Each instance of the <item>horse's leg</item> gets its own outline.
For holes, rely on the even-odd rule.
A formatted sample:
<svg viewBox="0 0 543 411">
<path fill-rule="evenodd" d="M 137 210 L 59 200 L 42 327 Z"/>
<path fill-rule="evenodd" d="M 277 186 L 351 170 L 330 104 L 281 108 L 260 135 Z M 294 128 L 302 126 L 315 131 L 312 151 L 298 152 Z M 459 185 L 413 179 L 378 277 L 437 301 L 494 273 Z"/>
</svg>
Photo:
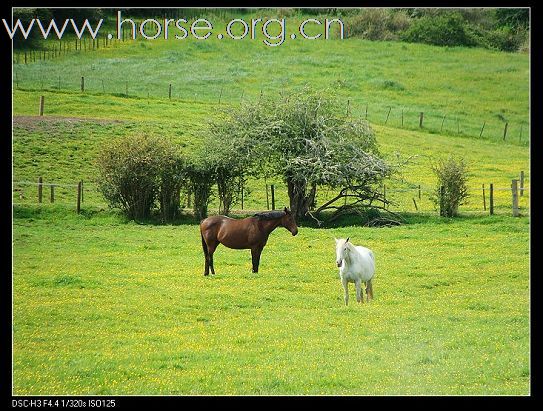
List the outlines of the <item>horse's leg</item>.
<svg viewBox="0 0 543 411">
<path fill-rule="evenodd" d="M 359 279 L 355 281 L 356 293 L 357 302 L 359 303 L 363 303 L 362 289 L 361 284 L 361 279 L 360 281 Z"/>
<path fill-rule="evenodd" d="M 219 243 L 218 242 L 214 242 L 210 244 L 208 244 L 208 250 L 209 268 L 211 269 L 211 273 L 214 275 L 215 273 L 213 259 L 213 255 Z"/>
<path fill-rule="evenodd" d="M 342 279 L 342 284 L 344 291 L 344 300 L 346 307 L 348 304 L 349 297 L 348 292 L 348 283 L 346 280 Z"/>
<path fill-rule="evenodd" d="M 372 285 L 372 281 L 371 279 L 366 282 L 366 287 L 367 301 L 371 300 L 369 299 L 373 300 L 373 292 Z"/>
<path fill-rule="evenodd" d="M 251 249 L 252 261 L 252 272 L 254 273 L 258 273 L 259 263 L 261 254 L 263 247 L 258 246 Z"/>
<path fill-rule="evenodd" d="M 203 250 L 204 254 L 205 262 L 204 276 L 210 275 L 209 274 L 209 256 L 207 244 L 203 236 L 203 234 L 201 237 Z"/>
</svg>

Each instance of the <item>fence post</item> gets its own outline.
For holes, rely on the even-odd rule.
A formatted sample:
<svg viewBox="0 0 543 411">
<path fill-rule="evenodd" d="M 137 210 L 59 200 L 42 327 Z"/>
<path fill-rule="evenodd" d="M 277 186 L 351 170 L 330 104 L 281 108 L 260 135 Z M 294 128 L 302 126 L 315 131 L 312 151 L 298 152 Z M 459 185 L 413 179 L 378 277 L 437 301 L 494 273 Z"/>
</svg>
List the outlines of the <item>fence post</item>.
<svg viewBox="0 0 543 411">
<path fill-rule="evenodd" d="M 490 215 L 493 215 L 494 213 L 494 206 L 493 187 L 493 183 L 490 183 L 489 198 L 489 211 Z"/>
<path fill-rule="evenodd" d="M 413 201 L 416 211 L 418 211 L 417 203 L 416 202 L 414 197 L 413 200 Z"/>
<path fill-rule="evenodd" d="M 42 186 L 43 180 L 44 179 L 40 176 L 38 180 L 38 202 L 41 203 L 42 203 L 43 185 Z"/>
<path fill-rule="evenodd" d="M 275 210 L 275 199 L 274 186 L 273 183 L 270 187 L 271 191 L 272 210 Z"/>
<path fill-rule="evenodd" d="M 271 209 L 270 208 L 269 199 L 268 189 L 268 185 L 266 183 L 266 194 L 267 210 Z"/>
<path fill-rule="evenodd" d="M 81 92 L 84 92 L 84 78 L 82 75 L 81 80 Z"/>
<path fill-rule="evenodd" d="M 389 107 L 389 108 L 385 122 L 385 124 L 387 124 L 391 110 L 391 107 Z"/>
<path fill-rule="evenodd" d="M 171 101 L 172 89 L 172 84 L 169 84 L 169 98 Z"/>
<path fill-rule="evenodd" d="M 242 184 L 241 189 L 241 210 L 245 209 L 244 208 L 244 187 Z"/>
<path fill-rule="evenodd" d="M 424 127 L 423 126 L 423 121 L 424 113 L 422 112 L 420 112 L 419 125 L 420 128 Z"/>
<path fill-rule="evenodd" d="M 486 211 L 486 204 L 485 191 L 485 187 L 483 182 L 482 187 L 483 203 L 484 211 Z"/>
<path fill-rule="evenodd" d="M 418 197 L 420 201 L 421 199 L 421 186 L 419 183 L 418 188 Z"/>
<path fill-rule="evenodd" d="M 524 171 L 521 171 L 520 174 L 520 196 L 523 196 L 524 188 Z"/>
<path fill-rule="evenodd" d="M 44 96 L 40 96 L 40 100 L 39 113 L 40 116 L 43 116 L 44 110 Z"/>
<path fill-rule="evenodd" d="M 79 215 L 80 212 L 81 202 L 81 190 L 82 182 L 80 181 L 77 186 L 77 206 L 76 211 Z"/>
<path fill-rule="evenodd" d="M 519 216 L 518 199 L 518 180 L 514 179 L 511 186 L 512 190 L 512 206 L 513 216 L 515 217 Z"/>
<path fill-rule="evenodd" d="M 368 104 L 366 104 L 365 111 L 365 118 L 367 121 L 368 115 Z"/>
<path fill-rule="evenodd" d="M 505 141 L 508 127 L 508 123 L 506 121 L 504 128 L 503 140 Z"/>
<path fill-rule="evenodd" d="M 53 203 L 54 203 L 54 186 L 52 183 L 50 186 L 50 202 Z"/>
<path fill-rule="evenodd" d="M 486 123 L 486 121 L 484 121 L 484 122 L 481 129 L 480 133 L 480 137 L 482 137 L 483 133 Z"/>
<path fill-rule="evenodd" d="M 402 108 L 401 115 L 401 126 L 403 129 L 404 123 L 404 112 Z"/>
</svg>

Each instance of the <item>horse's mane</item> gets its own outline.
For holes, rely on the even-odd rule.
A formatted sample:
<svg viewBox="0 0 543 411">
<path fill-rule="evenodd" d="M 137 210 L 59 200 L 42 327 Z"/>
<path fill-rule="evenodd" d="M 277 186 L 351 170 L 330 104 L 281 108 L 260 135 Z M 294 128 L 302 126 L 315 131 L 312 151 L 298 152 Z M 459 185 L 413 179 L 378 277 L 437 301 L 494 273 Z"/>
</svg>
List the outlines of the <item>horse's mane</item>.
<svg viewBox="0 0 543 411">
<path fill-rule="evenodd" d="M 261 220 L 270 220 L 279 218 L 283 217 L 286 213 L 283 211 L 271 211 L 269 212 L 262 212 L 254 214 L 253 216 L 256 217 Z"/>
</svg>

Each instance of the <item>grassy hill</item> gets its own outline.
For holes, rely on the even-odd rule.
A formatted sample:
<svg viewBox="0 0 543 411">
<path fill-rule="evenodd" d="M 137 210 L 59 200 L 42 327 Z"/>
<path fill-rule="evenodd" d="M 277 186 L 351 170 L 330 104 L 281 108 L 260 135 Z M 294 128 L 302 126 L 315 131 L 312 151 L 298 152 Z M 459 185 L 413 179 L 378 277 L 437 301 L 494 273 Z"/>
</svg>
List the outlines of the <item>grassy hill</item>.
<svg viewBox="0 0 543 411">
<path fill-rule="evenodd" d="M 424 127 L 439 133 L 479 136 L 484 122 L 483 137 L 499 139 L 503 136 L 504 124 L 509 122 L 509 140 L 518 141 L 523 126 L 522 142 L 529 142 L 529 94 L 528 90 L 529 58 L 527 54 L 496 52 L 484 49 L 456 47 L 442 47 L 396 42 L 385 42 L 351 39 L 339 40 L 336 35 L 329 39 L 307 40 L 287 38 L 280 46 L 270 47 L 263 44 L 263 33 L 257 33 L 255 39 L 234 40 L 227 38 L 219 40 L 215 34 L 206 40 L 184 39 L 135 40 L 115 43 L 110 47 L 87 51 L 72 51 L 55 59 L 24 65 L 19 58 L 14 66 L 14 84 L 22 89 L 39 90 L 80 90 L 81 77 L 85 77 L 85 90 L 92 93 L 167 98 L 172 84 L 172 98 L 186 101 L 236 103 L 242 98 L 257 98 L 261 93 L 277 96 L 281 90 L 297 88 L 309 83 L 316 88 L 333 90 L 345 99 L 353 115 L 366 117 L 372 122 L 399 126 L 402 122 L 402 109 L 404 127 L 418 128 L 420 112 L 424 112 Z M 294 33 L 302 18 L 287 19 L 287 33 Z M 226 23 L 214 20 L 217 32 Z"/>
</svg>

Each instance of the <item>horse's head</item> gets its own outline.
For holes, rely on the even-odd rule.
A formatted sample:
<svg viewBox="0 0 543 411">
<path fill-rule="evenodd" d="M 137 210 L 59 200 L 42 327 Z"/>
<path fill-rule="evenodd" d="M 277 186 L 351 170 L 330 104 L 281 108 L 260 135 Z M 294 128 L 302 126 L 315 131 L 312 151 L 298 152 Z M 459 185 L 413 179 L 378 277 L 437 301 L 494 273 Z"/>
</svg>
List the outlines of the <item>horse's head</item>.
<svg viewBox="0 0 543 411">
<path fill-rule="evenodd" d="M 295 220 L 293 215 L 290 210 L 286 207 L 283 210 L 285 213 L 281 220 L 281 225 L 291 232 L 293 236 L 297 235 L 298 231 L 298 228 Z"/>
<path fill-rule="evenodd" d="M 349 240 L 349 238 L 345 239 L 335 239 L 336 245 L 336 261 L 337 267 L 341 267 L 344 260 L 348 258 L 348 254 L 350 253 Z"/>
</svg>

